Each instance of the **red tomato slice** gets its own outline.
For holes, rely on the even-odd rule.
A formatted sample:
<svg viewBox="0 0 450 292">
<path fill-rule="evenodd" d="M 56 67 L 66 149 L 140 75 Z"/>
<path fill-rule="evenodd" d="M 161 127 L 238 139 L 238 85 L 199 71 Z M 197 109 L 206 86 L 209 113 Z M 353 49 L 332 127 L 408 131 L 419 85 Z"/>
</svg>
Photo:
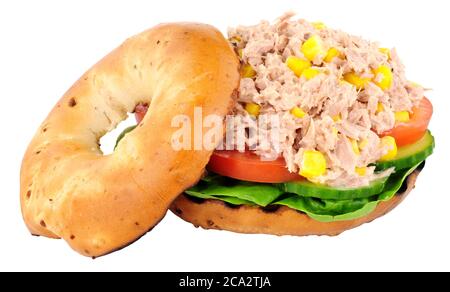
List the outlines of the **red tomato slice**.
<svg viewBox="0 0 450 292">
<path fill-rule="evenodd" d="M 229 177 L 245 181 L 268 183 L 279 183 L 304 179 L 296 173 L 290 173 L 286 167 L 285 159 L 279 158 L 274 161 L 262 161 L 259 156 L 248 151 L 242 153 L 237 151 L 215 151 L 212 156 L 208 165 L 207 169 L 218 174 Z"/>
<path fill-rule="evenodd" d="M 135 117 L 138 124 L 144 119 L 145 115 L 146 114 L 148 109 L 148 105 L 144 104 L 138 104 L 135 108 Z"/>
<path fill-rule="evenodd" d="M 396 142 L 399 147 L 411 144 L 417 141 L 423 137 L 426 132 L 433 113 L 433 107 L 430 101 L 424 96 L 418 107 L 413 108 L 412 114 L 410 116 L 410 121 L 405 123 L 401 123 L 397 125 L 392 129 L 379 135 L 381 136 L 391 136 L 395 138 Z"/>
</svg>

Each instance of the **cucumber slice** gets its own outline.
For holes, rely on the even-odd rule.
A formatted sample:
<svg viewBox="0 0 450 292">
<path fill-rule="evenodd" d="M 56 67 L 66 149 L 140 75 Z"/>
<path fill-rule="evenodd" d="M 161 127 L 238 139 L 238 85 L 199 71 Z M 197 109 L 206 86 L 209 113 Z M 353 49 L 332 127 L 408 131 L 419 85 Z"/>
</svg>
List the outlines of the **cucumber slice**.
<svg viewBox="0 0 450 292">
<path fill-rule="evenodd" d="M 366 198 L 371 197 L 382 192 L 388 177 L 380 179 L 371 182 L 368 186 L 357 188 L 339 188 L 331 187 L 324 185 L 316 184 L 306 181 L 291 182 L 280 184 L 281 189 L 286 192 L 296 194 L 300 196 L 307 197 L 312 197 L 322 199 L 348 200 L 360 198 Z"/>
<path fill-rule="evenodd" d="M 425 135 L 418 141 L 416 143 L 399 148 L 397 155 L 394 160 L 385 161 L 381 161 L 376 163 L 377 170 L 384 170 L 393 167 L 397 170 L 409 168 L 423 161 L 432 154 L 435 146 L 434 138 L 428 130 Z"/>
</svg>

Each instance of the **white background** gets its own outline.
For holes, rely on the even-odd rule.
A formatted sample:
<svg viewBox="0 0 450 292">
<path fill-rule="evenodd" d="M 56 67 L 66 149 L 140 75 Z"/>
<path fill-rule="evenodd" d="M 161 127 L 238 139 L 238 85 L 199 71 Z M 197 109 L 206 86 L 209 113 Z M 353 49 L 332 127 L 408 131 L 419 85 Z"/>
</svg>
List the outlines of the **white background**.
<svg viewBox="0 0 450 292">
<path fill-rule="evenodd" d="M 0 270 L 116 271 L 121 270 L 178 271 L 264 271 L 405 270 L 450 270 L 450 224 L 449 140 L 450 116 L 449 71 L 448 10 L 444 6 L 448 1 L 318 1 L 169 1 L 44 1 L 0 1 L 0 123 L 1 131 L 0 154 Z M 409 78 L 433 89 L 428 95 L 436 107 L 431 128 L 437 140 L 437 149 L 419 179 L 417 187 L 411 196 L 392 213 L 372 223 L 334 238 L 320 237 L 295 238 L 260 235 L 242 235 L 225 232 L 198 230 L 169 213 L 158 227 L 134 244 L 119 252 L 94 260 L 77 255 L 62 241 L 31 237 L 22 221 L 19 206 L 19 169 L 23 154 L 36 129 L 62 94 L 70 87 L 83 72 L 129 36 L 162 22 L 179 21 L 193 21 L 209 23 L 226 32 L 227 26 L 255 23 L 261 19 L 274 19 L 288 9 L 294 10 L 304 19 L 321 20 L 330 25 L 380 42 L 385 46 L 396 46 L 406 66 Z"/>
</svg>

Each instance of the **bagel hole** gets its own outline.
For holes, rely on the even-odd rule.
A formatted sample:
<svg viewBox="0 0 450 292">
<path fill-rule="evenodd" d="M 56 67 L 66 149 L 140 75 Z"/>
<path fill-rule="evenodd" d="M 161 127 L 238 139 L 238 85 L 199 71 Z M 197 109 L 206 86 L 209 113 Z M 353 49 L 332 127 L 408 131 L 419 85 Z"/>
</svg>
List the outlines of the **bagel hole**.
<svg viewBox="0 0 450 292">
<path fill-rule="evenodd" d="M 100 139 L 99 144 L 101 150 L 104 155 L 113 154 L 117 139 L 122 132 L 129 127 L 134 126 L 137 124 L 135 117 L 133 113 L 129 113 L 127 119 L 119 123 L 115 129 L 111 131 L 106 134 Z"/>
</svg>

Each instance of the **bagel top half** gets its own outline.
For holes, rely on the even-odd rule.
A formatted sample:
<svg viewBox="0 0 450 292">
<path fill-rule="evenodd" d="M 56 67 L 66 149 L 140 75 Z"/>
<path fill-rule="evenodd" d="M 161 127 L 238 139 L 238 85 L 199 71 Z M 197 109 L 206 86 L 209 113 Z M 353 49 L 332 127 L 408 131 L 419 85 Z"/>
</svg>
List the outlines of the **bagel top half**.
<svg viewBox="0 0 450 292">
<path fill-rule="evenodd" d="M 194 108 L 200 106 L 204 115 L 214 114 L 224 117 L 231 106 L 239 81 L 239 62 L 232 49 L 219 31 L 208 25 L 185 23 L 175 24 L 163 24 L 130 38 L 89 70 L 65 93 L 39 128 L 28 148 L 24 157 L 21 170 L 21 204 L 23 217 L 32 234 L 65 239 L 73 249 L 86 256 L 100 256 L 122 247 L 139 238 L 161 220 L 173 200 L 184 190 L 197 182 L 212 153 L 208 150 L 174 150 L 171 146 L 171 136 L 178 129 L 171 127 L 172 118 L 177 115 L 188 115 L 193 122 Z M 99 139 L 118 125 L 140 103 L 150 104 L 149 111 L 142 123 L 121 142 L 112 155 L 103 155 L 99 145 Z"/>
</svg>

